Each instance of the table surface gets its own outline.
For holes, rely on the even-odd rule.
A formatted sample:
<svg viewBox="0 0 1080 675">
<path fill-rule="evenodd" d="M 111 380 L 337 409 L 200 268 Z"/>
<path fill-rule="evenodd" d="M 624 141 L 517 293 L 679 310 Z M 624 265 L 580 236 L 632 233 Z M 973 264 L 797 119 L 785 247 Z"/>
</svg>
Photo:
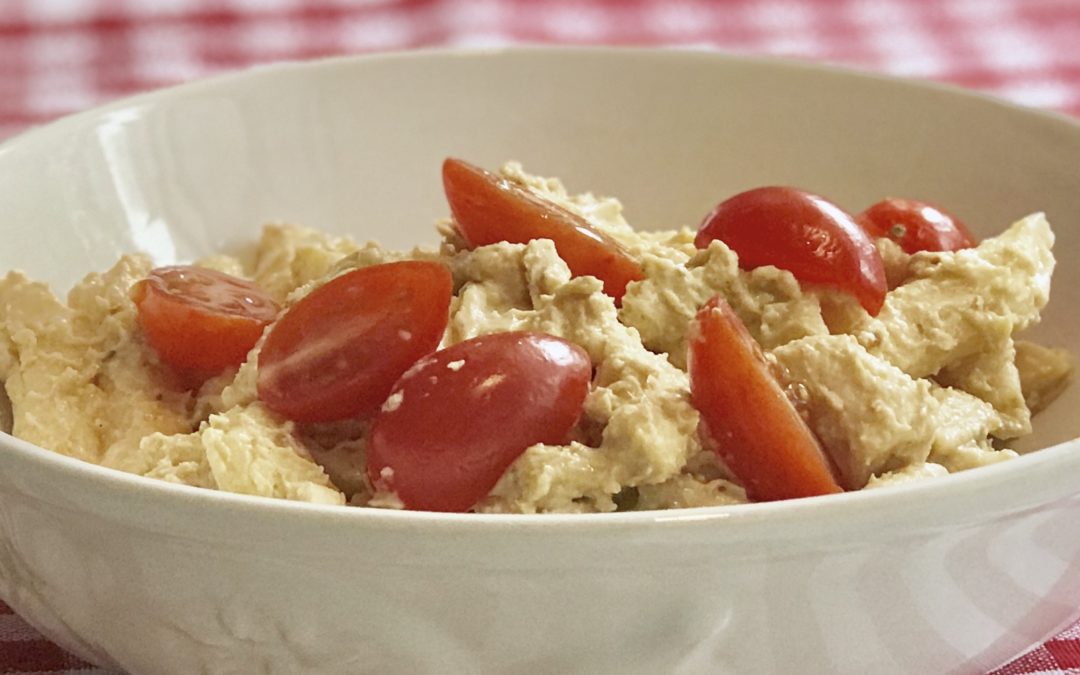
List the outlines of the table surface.
<svg viewBox="0 0 1080 675">
<path fill-rule="evenodd" d="M 0 139 L 55 118 L 134 93 L 269 61 L 430 47 L 486 47 L 530 43 L 672 46 L 805 59 L 908 77 L 941 81 L 979 90 L 1022 104 L 1080 116 L 1080 0 L 653 0 L 556 0 L 549 2 L 486 0 L 315 0 L 157 0 L 0 0 Z M 0 674 L 106 675 L 50 644 L 0 602 Z M 1080 622 L 994 673 L 998 675 L 1029 673 L 1080 673 Z"/>
</svg>

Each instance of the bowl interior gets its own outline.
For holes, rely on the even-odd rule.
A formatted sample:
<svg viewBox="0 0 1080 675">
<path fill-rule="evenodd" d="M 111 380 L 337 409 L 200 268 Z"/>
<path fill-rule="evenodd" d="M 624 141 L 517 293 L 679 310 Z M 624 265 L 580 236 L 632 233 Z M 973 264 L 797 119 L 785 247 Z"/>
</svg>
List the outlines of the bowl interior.
<svg viewBox="0 0 1080 675">
<path fill-rule="evenodd" d="M 266 221 L 292 221 L 399 247 L 436 242 L 432 221 L 446 213 L 439 177 L 440 160 L 452 154 L 492 167 L 513 157 L 535 173 L 561 176 L 571 190 L 617 195 L 625 202 L 627 218 L 640 229 L 694 225 L 719 200 L 742 189 L 764 184 L 791 184 L 822 193 L 855 211 L 886 195 L 918 197 L 947 206 L 982 235 L 995 234 L 1021 215 L 1044 210 L 1057 230 L 1057 260 L 1068 262 L 1080 254 L 1080 187 L 1074 165 L 1080 154 L 1080 124 L 954 90 L 784 62 L 739 59 L 704 53 L 530 49 L 501 53 L 425 53 L 276 66 L 155 93 L 92 111 L 13 139 L 0 148 L 0 269 L 20 268 L 64 290 L 86 272 L 108 267 L 122 251 L 145 251 L 161 264 L 243 247 Z M 1035 333 L 1040 340 L 1080 353 L 1080 267 L 1059 263 L 1050 307 Z M 1080 387 L 1073 387 L 1040 417 L 1024 447 L 1042 447 L 1080 436 Z"/>
</svg>

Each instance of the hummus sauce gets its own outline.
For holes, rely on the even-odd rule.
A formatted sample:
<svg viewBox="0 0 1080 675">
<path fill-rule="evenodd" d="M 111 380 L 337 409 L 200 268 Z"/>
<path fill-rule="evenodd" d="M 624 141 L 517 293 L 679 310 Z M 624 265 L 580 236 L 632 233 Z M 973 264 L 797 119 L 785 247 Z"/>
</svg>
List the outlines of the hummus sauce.
<svg viewBox="0 0 1080 675">
<path fill-rule="evenodd" d="M 739 503 L 747 500 L 736 480 L 698 438 L 698 414 L 690 403 L 686 359 L 688 326 L 700 306 L 717 293 L 723 295 L 773 362 L 784 386 L 833 459 L 844 489 L 852 490 L 936 477 L 1016 457 L 1007 441 L 1031 432 L 1031 414 L 1046 407 L 1067 384 L 1074 366 L 1067 352 L 1013 339 L 1018 332 L 1036 322 L 1049 297 L 1054 235 L 1042 213 L 1028 216 L 977 247 L 953 253 L 905 253 L 889 240 L 878 241 L 891 287 L 880 315 L 872 317 L 848 297 L 820 288 L 803 288 L 790 273 L 771 266 L 740 271 L 736 254 L 716 240 L 704 251 L 693 247 L 694 231 L 638 232 L 627 223 L 616 199 L 568 194 L 559 181 L 527 175 L 517 163 L 508 163 L 503 176 L 585 217 L 594 227 L 621 243 L 641 265 L 647 278 L 630 285 L 619 309 L 594 277 L 573 277 L 549 240 L 468 249 L 448 220 L 437 225 L 443 240 L 439 249 L 397 252 L 291 225 L 267 225 L 249 265 L 222 255 L 196 263 L 254 280 L 286 308 L 322 283 L 350 269 L 402 259 L 441 260 L 453 271 L 455 293 L 442 346 L 496 331 L 537 330 L 568 339 L 588 351 L 596 371 L 571 443 L 531 446 L 510 467 L 475 511 L 517 513 L 661 509 Z M 364 472 L 365 420 L 305 426 L 281 418 L 259 403 L 255 390 L 260 344 L 240 368 L 210 379 L 196 392 L 186 391 L 140 335 L 129 288 L 152 269 L 148 258 L 132 254 L 104 273 L 88 275 L 61 302 L 47 287 L 13 271 L 0 279 L 0 429 L 59 453 L 136 474 L 203 488 L 319 503 L 401 507 L 394 495 L 374 492 Z"/>
</svg>

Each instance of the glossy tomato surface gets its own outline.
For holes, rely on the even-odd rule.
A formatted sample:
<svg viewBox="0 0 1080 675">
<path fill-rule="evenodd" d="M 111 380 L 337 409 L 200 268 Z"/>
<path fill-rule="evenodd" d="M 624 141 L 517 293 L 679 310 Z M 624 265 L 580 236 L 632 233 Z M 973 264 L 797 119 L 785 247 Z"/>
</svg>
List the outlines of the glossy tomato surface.
<svg viewBox="0 0 1080 675">
<path fill-rule="evenodd" d="M 241 364 L 260 337 L 266 325 L 274 319 L 279 307 L 264 291 L 251 282 L 210 269 L 191 266 L 169 266 L 155 269 L 133 286 L 131 296 L 137 308 L 139 325 L 147 341 L 163 361 L 173 367 L 194 374 L 210 375 Z"/>
<path fill-rule="evenodd" d="M 357 269 L 334 278 L 300 300 L 270 329 L 259 356 L 257 388 L 259 398 L 273 411 L 299 422 L 324 422 L 371 415 L 382 404 L 397 378 L 418 359 L 436 349 L 447 324 L 452 287 L 451 273 L 440 263 L 421 261 L 402 261 Z"/>
<path fill-rule="evenodd" d="M 368 475 L 374 485 L 397 494 L 408 509 L 461 512 L 468 510 L 487 494 L 510 465 L 530 446 L 538 443 L 563 444 L 580 415 L 591 377 L 591 362 L 583 349 L 563 339 L 541 333 L 511 332 L 490 334 L 463 341 L 423 359 L 402 377 L 373 423 L 368 445 Z"/>
<path fill-rule="evenodd" d="M 755 501 L 777 500 L 841 492 L 828 460 L 820 445 L 774 377 L 760 348 L 731 308 L 720 296 L 716 296 L 699 311 L 692 330 L 689 348 L 689 370 L 692 402 L 701 415 L 703 441 L 716 452 L 745 488 L 748 496 Z"/>
<path fill-rule="evenodd" d="M 822 197 L 790 187 L 770 186 L 742 192 L 720 203 L 702 222 L 694 244 L 705 249 L 712 240 L 721 240 L 737 253 L 741 267 L 748 269 L 769 265 L 790 271 L 800 282 L 825 285 L 853 295 L 869 313 L 876 315 L 882 306 L 887 288 L 883 262 L 872 240 L 847 212 Z"/>
<path fill-rule="evenodd" d="M 639 265 L 620 244 L 596 230 L 582 217 L 512 182 L 459 159 L 449 158 L 443 163 L 443 180 L 446 197 L 460 233 L 472 248 L 499 242 L 524 243 L 536 239 L 550 239 L 574 275 L 591 275 L 603 281 L 605 293 L 620 301 L 629 282 L 643 279 L 643 274 Z"/>
<path fill-rule="evenodd" d="M 898 243 L 905 252 L 912 253 L 923 251 L 953 251 L 976 246 L 976 239 L 964 223 L 944 210 L 922 201 L 896 198 L 888 198 L 873 205 L 857 216 L 857 222 L 873 237 L 887 237 Z"/>
</svg>

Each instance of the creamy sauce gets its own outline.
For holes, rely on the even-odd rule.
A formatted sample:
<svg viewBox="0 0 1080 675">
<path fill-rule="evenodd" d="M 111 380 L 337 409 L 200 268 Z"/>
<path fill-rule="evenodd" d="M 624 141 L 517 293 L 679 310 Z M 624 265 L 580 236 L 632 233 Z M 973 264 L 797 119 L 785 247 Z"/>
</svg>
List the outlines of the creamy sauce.
<svg viewBox="0 0 1080 675">
<path fill-rule="evenodd" d="M 557 180 L 531 176 L 511 162 L 502 176 L 583 216 L 598 230 L 618 241 L 642 265 L 647 279 L 630 285 L 619 309 L 594 277 L 572 277 L 550 241 L 485 246 L 470 252 L 446 221 L 439 251 L 397 252 L 287 224 L 266 226 L 250 266 L 222 255 L 200 263 L 254 280 L 286 307 L 329 279 L 350 269 L 403 259 L 442 260 L 453 272 L 455 293 L 442 346 L 496 331 L 529 330 L 550 333 L 581 345 L 597 371 L 580 421 L 569 444 L 528 447 L 475 509 L 484 512 L 576 512 L 676 508 L 746 502 L 737 481 L 698 439 L 698 414 L 689 401 L 686 349 L 690 321 L 702 304 L 720 292 L 773 361 L 783 383 L 832 458 L 846 490 L 931 478 L 1012 458 L 1009 440 L 1031 431 L 1031 413 L 1043 408 L 1067 385 L 1073 366 L 1067 352 L 1015 341 L 1014 334 L 1037 321 L 1051 290 L 1053 233 L 1042 214 L 1032 214 L 972 250 L 908 255 L 887 240 L 878 241 L 891 289 L 877 318 L 836 292 L 802 289 L 792 275 L 773 266 L 740 271 L 736 255 L 719 241 L 697 251 L 690 229 L 638 233 L 626 222 L 616 199 L 568 194 Z M 374 492 L 364 473 L 365 421 L 301 426 L 280 418 L 257 401 L 258 344 L 240 368 L 211 379 L 198 392 L 186 393 L 143 341 L 127 289 L 151 269 L 143 256 L 125 256 L 109 271 L 88 276 L 61 302 L 46 288 L 15 271 L 0 279 L 0 377 L 10 406 L 0 397 L 0 429 L 62 454 L 153 478 L 211 489 L 311 502 L 401 508 L 395 495 Z"/>
</svg>

